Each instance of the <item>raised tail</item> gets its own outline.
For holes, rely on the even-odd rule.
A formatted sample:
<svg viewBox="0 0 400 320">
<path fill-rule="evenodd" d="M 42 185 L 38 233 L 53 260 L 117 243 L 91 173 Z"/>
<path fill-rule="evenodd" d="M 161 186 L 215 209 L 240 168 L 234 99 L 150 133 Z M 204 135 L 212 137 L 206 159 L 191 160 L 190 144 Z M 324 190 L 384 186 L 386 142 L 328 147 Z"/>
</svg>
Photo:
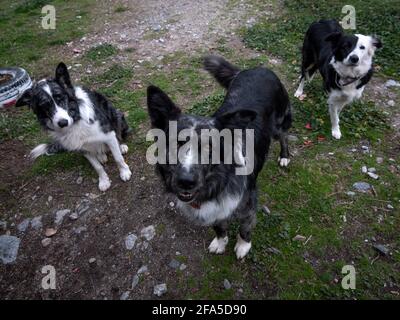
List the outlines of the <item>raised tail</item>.
<svg viewBox="0 0 400 320">
<path fill-rule="evenodd" d="M 57 153 L 61 153 L 67 150 L 60 144 L 56 142 L 53 142 L 49 144 L 41 144 L 35 147 L 30 153 L 30 157 L 33 161 L 34 160 L 40 156 L 43 155 L 52 155 Z"/>
<path fill-rule="evenodd" d="M 227 61 L 221 57 L 213 55 L 210 55 L 205 57 L 203 62 L 205 70 L 211 73 L 215 78 L 223 87 L 228 88 L 235 77 L 241 70 L 235 66 L 234 66 Z"/>
</svg>

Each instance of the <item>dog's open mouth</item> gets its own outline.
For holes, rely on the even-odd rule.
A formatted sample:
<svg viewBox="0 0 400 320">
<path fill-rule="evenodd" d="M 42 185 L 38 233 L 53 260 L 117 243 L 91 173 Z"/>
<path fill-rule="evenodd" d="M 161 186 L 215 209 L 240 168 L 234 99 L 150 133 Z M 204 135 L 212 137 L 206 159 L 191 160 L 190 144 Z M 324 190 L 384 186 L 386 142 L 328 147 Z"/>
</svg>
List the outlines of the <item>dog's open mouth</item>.
<svg viewBox="0 0 400 320">
<path fill-rule="evenodd" d="M 184 191 L 186 192 L 181 192 L 177 195 L 179 199 L 180 200 L 186 202 L 188 202 L 194 199 L 197 193 L 198 192 L 188 192 Z"/>
</svg>

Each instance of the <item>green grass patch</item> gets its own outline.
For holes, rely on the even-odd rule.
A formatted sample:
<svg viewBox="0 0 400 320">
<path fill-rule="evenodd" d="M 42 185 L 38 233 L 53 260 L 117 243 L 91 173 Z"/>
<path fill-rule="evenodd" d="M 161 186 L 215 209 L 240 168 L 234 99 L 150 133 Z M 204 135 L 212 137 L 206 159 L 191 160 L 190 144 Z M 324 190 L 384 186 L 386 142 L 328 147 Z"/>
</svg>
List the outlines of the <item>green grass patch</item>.
<svg viewBox="0 0 400 320">
<path fill-rule="evenodd" d="M 85 57 L 91 60 L 95 61 L 104 59 L 114 55 L 118 52 L 117 48 L 110 44 L 103 44 L 90 48 L 88 51 L 85 55 Z"/>
</svg>

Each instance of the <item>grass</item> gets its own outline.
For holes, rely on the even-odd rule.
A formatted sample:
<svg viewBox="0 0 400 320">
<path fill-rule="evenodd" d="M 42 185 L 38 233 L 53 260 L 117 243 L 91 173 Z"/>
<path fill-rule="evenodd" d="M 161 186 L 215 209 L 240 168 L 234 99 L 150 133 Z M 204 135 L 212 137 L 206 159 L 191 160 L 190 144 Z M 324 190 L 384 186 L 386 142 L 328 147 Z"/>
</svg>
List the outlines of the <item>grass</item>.
<svg viewBox="0 0 400 320">
<path fill-rule="evenodd" d="M 90 49 L 89 50 L 85 55 L 86 58 L 93 61 L 100 60 L 107 58 L 114 55 L 118 52 L 117 48 L 110 44 L 103 44 L 94 47 Z"/>
</svg>

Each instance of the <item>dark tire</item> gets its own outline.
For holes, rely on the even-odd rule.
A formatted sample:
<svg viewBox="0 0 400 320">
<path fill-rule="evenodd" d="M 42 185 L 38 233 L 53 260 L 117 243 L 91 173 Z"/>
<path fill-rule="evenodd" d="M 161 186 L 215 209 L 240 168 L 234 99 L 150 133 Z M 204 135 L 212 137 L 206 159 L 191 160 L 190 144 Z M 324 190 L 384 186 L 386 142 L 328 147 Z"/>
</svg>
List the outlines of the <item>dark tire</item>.
<svg viewBox="0 0 400 320">
<path fill-rule="evenodd" d="M 31 86 L 31 80 L 28 74 L 24 69 L 17 67 L 10 67 L 6 68 L 0 68 L 0 107 L 4 105 L 7 106 L 12 105 L 23 92 Z"/>
</svg>

